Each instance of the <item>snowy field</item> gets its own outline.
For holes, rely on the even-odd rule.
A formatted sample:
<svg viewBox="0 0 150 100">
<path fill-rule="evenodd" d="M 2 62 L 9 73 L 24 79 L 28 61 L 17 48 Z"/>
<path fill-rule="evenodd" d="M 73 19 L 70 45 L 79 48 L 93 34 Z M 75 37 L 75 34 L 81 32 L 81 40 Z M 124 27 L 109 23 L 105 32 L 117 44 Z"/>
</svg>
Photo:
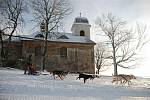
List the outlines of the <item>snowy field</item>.
<svg viewBox="0 0 150 100">
<path fill-rule="evenodd" d="M 111 83 L 112 79 L 112 77 L 107 76 L 103 76 L 99 78 L 95 78 L 93 81 L 89 80 L 84 84 L 82 79 L 80 80 L 76 80 L 76 79 L 78 75 L 72 74 L 67 75 L 67 76 L 63 81 L 58 78 L 54 80 L 52 76 L 53 75 L 42 75 L 36 76 L 28 75 L 24 75 L 22 70 L 12 69 L 8 69 L 0 68 L 0 100 L 150 100 L 150 79 L 146 78 L 136 78 L 138 79 L 132 81 L 132 85 L 130 86 L 125 85 L 125 86 L 118 85 L 114 84 Z"/>
</svg>

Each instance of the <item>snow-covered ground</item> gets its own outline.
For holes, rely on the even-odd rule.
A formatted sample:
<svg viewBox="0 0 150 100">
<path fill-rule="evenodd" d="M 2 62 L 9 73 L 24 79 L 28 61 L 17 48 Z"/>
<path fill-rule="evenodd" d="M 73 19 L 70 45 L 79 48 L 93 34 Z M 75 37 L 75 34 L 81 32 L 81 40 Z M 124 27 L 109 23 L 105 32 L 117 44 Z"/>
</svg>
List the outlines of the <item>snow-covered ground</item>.
<svg viewBox="0 0 150 100">
<path fill-rule="evenodd" d="M 124 86 L 113 84 L 111 83 L 112 79 L 112 78 L 108 76 L 103 76 L 99 78 L 95 78 L 93 81 L 89 80 L 84 84 L 82 79 L 80 80 L 76 80 L 76 79 L 78 75 L 72 74 L 67 75 L 67 77 L 63 80 L 58 79 L 60 78 L 54 79 L 53 79 L 52 75 L 42 75 L 36 76 L 28 75 L 24 75 L 22 70 L 12 69 L 8 69 L 0 68 L 0 100 L 150 100 L 150 79 L 146 78 L 136 78 L 138 79 L 132 81 L 133 84 L 130 86 Z"/>
</svg>

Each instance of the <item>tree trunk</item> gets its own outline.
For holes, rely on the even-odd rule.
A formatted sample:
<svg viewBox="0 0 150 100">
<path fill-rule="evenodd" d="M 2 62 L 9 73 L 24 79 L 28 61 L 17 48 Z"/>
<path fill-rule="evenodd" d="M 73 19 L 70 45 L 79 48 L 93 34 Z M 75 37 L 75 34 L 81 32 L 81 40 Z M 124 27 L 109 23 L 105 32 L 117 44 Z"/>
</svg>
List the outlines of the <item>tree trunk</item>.
<svg viewBox="0 0 150 100">
<path fill-rule="evenodd" d="M 46 64 L 46 59 L 47 47 L 47 40 L 45 40 L 44 46 L 43 59 L 43 63 L 42 61 L 43 65 L 42 69 L 44 72 Z"/>
<path fill-rule="evenodd" d="M 44 71 L 45 70 L 46 62 L 47 50 L 47 44 L 48 32 L 48 22 L 46 22 L 45 29 L 45 37 L 44 46 L 43 59 L 43 63 L 42 61 L 43 65 L 42 70 Z"/>
<path fill-rule="evenodd" d="M 5 59 L 4 50 L 3 41 L 2 37 L 2 33 L 0 33 L 1 46 L 1 66 L 4 67 L 4 57 Z"/>
<path fill-rule="evenodd" d="M 117 76 L 118 74 L 117 68 L 117 64 L 114 63 L 114 75 Z"/>
<path fill-rule="evenodd" d="M 115 76 L 118 75 L 117 67 L 116 58 L 116 54 L 114 44 L 113 46 L 113 57 L 114 69 L 114 74 Z"/>
<path fill-rule="evenodd" d="M 5 60 L 7 64 L 8 62 L 9 55 L 10 45 L 13 34 L 15 31 L 17 27 L 17 22 L 16 22 L 13 28 L 13 29 L 10 34 L 8 39 L 7 48 L 5 51 Z"/>
<path fill-rule="evenodd" d="M 98 69 L 97 74 L 99 74 L 100 69 Z"/>
</svg>

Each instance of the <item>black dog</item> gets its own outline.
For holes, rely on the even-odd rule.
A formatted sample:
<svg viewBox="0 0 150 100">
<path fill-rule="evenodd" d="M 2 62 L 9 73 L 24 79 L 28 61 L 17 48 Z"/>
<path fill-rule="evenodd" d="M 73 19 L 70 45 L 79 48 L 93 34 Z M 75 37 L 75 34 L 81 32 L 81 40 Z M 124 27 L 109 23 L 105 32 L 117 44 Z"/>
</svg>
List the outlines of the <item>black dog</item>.
<svg viewBox="0 0 150 100">
<path fill-rule="evenodd" d="M 78 75 L 80 76 L 76 78 L 80 80 L 80 78 L 83 78 L 84 80 L 84 84 L 88 78 L 89 79 L 93 80 L 94 78 L 94 76 L 93 75 L 83 74 L 83 73 Z"/>
<path fill-rule="evenodd" d="M 52 72 L 53 74 L 54 79 L 55 79 L 55 75 L 59 75 L 58 76 L 62 81 L 64 78 L 68 73 L 69 72 L 59 71 L 56 70 Z"/>
</svg>

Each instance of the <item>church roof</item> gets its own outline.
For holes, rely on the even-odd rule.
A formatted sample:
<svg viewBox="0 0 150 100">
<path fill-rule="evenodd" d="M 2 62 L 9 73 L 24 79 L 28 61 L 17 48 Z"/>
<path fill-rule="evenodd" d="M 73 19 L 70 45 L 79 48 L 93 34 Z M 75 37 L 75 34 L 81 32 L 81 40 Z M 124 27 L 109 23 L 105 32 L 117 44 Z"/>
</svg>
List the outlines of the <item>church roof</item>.
<svg viewBox="0 0 150 100">
<path fill-rule="evenodd" d="M 56 42 L 60 42 L 75 43 L 80 43 L 91 44 L 95 44 L 95 42 L 91 40 L 87 37 L 83 36 L 75 36 L 71 33 L 56 32 L 52 33 L 48 36 L 48 41 Z M 37 39 L 40 40 L 44 40 L 43 35 L 43 33 L 37 31 L 37 32 L 34 33 L 29 35 L 21 35 L 12 37 L 12 41 L 16 41 L 27 40 L 33 40 Z"/>
</svg>

